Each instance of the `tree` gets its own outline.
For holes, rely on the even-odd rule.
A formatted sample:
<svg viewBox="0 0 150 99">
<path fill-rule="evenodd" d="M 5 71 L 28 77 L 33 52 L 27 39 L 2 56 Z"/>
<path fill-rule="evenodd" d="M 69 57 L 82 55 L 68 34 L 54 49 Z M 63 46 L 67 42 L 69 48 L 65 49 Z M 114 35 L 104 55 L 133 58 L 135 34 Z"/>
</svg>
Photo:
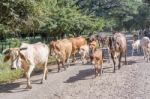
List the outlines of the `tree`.
<svg viewBox="0 0 150 99">
<path fill-rule="evenodd" d="M 76 0 L 76 4 L 81 8 L 84 13 L 85 11 L 87 15 L 93 14 L 98 17 L 102 17 L 106 19 L 106 23 L 106 26 L 104 27 L 110 28 L 112 28 L 123 29 L 125 24 L 123 23 L 129 22 L 127 21 L 132 20 L 134 15 L 137 14 L 138 14 L 138 8 L 141 4 L 142 6 L 142 2 L 135 0 L 90 0 L 86 1 L 82 0 Z M 108 25 L 108 27 L 107 26 L 108 23 L 110 23 L 110 22 L 114 22 L 111 25 L 113 26 Z M 112 21 L 108 22 L 109 20 L 110 20 Z"/>
</svg>

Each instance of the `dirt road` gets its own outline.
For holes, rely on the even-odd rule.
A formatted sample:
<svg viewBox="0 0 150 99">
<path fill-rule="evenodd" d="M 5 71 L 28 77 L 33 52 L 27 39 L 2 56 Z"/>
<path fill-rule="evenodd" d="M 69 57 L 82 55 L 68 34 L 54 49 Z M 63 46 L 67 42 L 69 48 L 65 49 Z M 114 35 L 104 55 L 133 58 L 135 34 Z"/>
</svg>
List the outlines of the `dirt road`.
<svg viewBox="0 0 150 99">
<path fill-rule="evenodd" d="M 41 75 L 32 76 L 31 81 L 32 79 L 32 87 L 34 87 L 30 90 L 25 90 L 26 84 L 26 79 L 21 79 L 12 84 L 2 85 L 0 87 L 0 99 L 150 99 L 150 63 L 146 63 L 142 56 L 132 56 L 134 57 L 129 56 L 132 53 L 128 53 L 128 57 L 129 64 L 127 65 L 123 65 L 120 70 L 117 70 L 116 73 L 112 73 L 112 63 L 108 64 L 109 63 L 103 63 L 104 72 L 101 77 L 94 78 L 94 73 L 92 69 L 93 67 L 90 65 L 84 65 L 78 64 L 71 66 L 65 71 L 62 70 L 60 73 L 57 73 L 57 69 L 55 69 L 51 72 L 49 72 L 48 79 L 44 84 L 40 84 Z"/>
</svg>

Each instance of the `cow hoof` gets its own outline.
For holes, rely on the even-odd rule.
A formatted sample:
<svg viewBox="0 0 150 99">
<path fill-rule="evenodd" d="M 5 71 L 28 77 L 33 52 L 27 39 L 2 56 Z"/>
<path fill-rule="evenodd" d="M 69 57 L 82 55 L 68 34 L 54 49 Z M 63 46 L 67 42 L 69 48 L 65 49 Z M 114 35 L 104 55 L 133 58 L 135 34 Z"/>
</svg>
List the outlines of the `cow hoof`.
<svg viewBox="0 0 150 99">
<path fill-rule="evenodd" d="M 47 76 L 46 75 L 45 80 L 47 80 Z"/>
<path fill-rule="evenodd" d="M 44 80 L 41 80 L 40 84 L 43 84 L 44 82 Z"/>
<path fill-rule="evenodd" d="M 33 86 L 29 85 L 25 88 L 28 89 L 32 89 L 32 87 Z"/>
<path fill-rule="evenodd" d="M 60 72 L 60 70 L 59 68 L 57 72 Z"/>
</svg>

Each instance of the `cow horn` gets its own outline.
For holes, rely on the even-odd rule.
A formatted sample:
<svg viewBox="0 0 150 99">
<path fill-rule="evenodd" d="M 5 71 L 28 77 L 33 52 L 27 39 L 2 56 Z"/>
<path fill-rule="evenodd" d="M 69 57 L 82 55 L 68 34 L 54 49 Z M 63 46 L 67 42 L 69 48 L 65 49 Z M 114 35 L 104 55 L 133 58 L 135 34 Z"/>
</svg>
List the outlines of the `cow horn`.
<svg viewBox="0 0 150 99">
<path fill-rule="evenodd" d="M 8 54 L 10 52 L 10 48 L 8 48 L 2 51 L 4 52 L 1 53 L 5 54 Z"/>
<path fill-rule="evenodd" d="M 22 47 L 24 48 L 19 48 L 20 52 L 22 50 L 26 50 L 28 48 L 26 47 Z"/>
</svg>

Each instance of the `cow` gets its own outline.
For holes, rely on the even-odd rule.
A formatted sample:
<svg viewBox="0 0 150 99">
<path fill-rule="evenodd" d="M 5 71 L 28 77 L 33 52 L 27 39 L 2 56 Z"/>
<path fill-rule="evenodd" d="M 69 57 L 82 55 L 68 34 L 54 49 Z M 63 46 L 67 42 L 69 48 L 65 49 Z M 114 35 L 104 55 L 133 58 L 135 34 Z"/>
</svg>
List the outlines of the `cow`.
<svg viewBox="0 0 150 99">
<path fill-rule="evenodd" d="M 100 74 L 102 74 L 102 67 L 103 59 L 102 50 L 101 49 L 97 49 L 96 46 L 97 42 L 96 44 L 96 41 L 92 41 L 89 45 L 89 54 L 91 61 L 91 62 L 94 66 L 95 73 L 95 77 L 96 77 Z"/>
<path fill-rule="evenodd" d="M 90 56 L 92 64 L 94 65 L 95 73 L 95 77 L 102 74 L 103 68 L 102 70 L 103 59 L 102 54 L 102 50 L 100 49 L 96 49 Z"/>
<path fill-rule="evenodd" d="M 134 53 L 134 49 L 135 51 L 136 49 L 139 54 L 139 50 L 141 47 L 141 40 L 136 40 L 136 41 L 132 43 L 132 57 Z"/>
<path fill-rule="evenodd" d="M 138 34 L 133 34 L 132 38 L 134 42 L 135 41 L 139 39 L 139 38 Z"/>
<path fill-rule="evenodd" d="M 106 44 L 107 46 L 108 37 L 105 33 L 99 32 L 101 33 L 93 34 L 89 35 L 88 37 L 88 41 L 89 43 L 93 41 L 98 41 L 99 46 L 104 47 Z"/>
<path fill-rule="evenodd" d="M 97 34 L 97 39 L 99 46 L 104 47 L 106 45 L 108 44 L 106 44 L 108 40 L 108 36 L 104 33 L 101 32 Z"/>
<path fill-rule="evenodd" d="M 87 39 L 88 43 L 89 43 L 93 41 L 96 41 L 97 39 L 97 34 L 93 34 L 91 32 L 88 36 L 88 41 Z"/>
<path fill-rule="evenodd" d="M 27 87 L 25 88 L 31 89 L 32 87 L 30 81 L 30 76 L 32 72 L 35 67 L 39 68 L 43 68 L 43 72 L 44 74 L 42 78 L 41 83 L 43 83 L 47 78 L 48 71 L 47 66 L 48 59 L 49 55 L 49 49 L 47 45 L 40 42 L 38 43 L 33 44 L 23 43 L 21 44 L 20 48 L 10 48 L 5 50 L 4 53 L 5 57 L 4 55 L 4 62 L 8 62 L 6 61 L 11 60 L 11 69 L 14 69 L 23 68 L 25 74 L 27 79 Z"/>
<path fill-rule="evenodd" d="M 93 41 L 89 43 L 89 47 L 90 49 L 89 53 L 92 54 L 90 53 L 94 53 L 94 51 L 95 51 L 97 46 L 97 42 L 95 41 Z"/>
<path fill-rule="evenodd" d="M 150 39 L 147 37 L 143 37 L 141 40 L 141 47 L 143 51 L 144 55 L 144 59 L 146 59 L 147 57 L 147 61 L 149 61 L 148 57 L 147 56 L 149 55 L 147 51 L 148 49 L 148 44 L 150 43 Z"/>
<path fill-rule="evenodd" d="M 57 61 L 58 69 L 58 73 L 60 70 L 60 64 L 62 64 L 62 67 L 66 70 L 65 62 L 66 63 L 68 63 L 67 67 L 69 64 L 69 59 L 71 55 L 72 51 L 72 42 L 71 42 L 67 39 L 61 39 L 63 40 L 52 41 L 50 42 L 49 47 L 50 51 L 50 55 L 55 56 L 55 57 Z"/>
<path fill-rule="evenodd" d="M 121 59 L 123 54 L 125 54 L 125 64 L 127 64 L 126 57 L 127 46 L 127 42 L 125 37 L 122 33 L 116 32 L 118 33 L 114 33 L 112 37 L 109 37 L 108 45 L 111 57 L 113 61 L 114 66 L 113 71 L 114 73 L 115 71 L 115 66 L 116 64 L 115 59 L 118 58 L 119 63 L 118 66 L 119 70 L 121 66 Z"/>
<path fill-rule="evenodd" d="M 75 56 L 76 54 L 79 50 L 81 46 L 87 44 L 87 42 L 85 38 L 80 36 L 80 37 L 71 38 L 69 39 L 72 43 L 72 54 L 73 58 L 72 62 L 75 62 L 76 60 Z"/>
<path fill-rule="evenodd" d="M 86 45 L 81 46 L 79 52 L 79 54 L 81 55 L 81 59 L 83 65 L 84 64 L 88 61 L 89 57 L 89 45 L 86 44 Z"/>
</svg>

